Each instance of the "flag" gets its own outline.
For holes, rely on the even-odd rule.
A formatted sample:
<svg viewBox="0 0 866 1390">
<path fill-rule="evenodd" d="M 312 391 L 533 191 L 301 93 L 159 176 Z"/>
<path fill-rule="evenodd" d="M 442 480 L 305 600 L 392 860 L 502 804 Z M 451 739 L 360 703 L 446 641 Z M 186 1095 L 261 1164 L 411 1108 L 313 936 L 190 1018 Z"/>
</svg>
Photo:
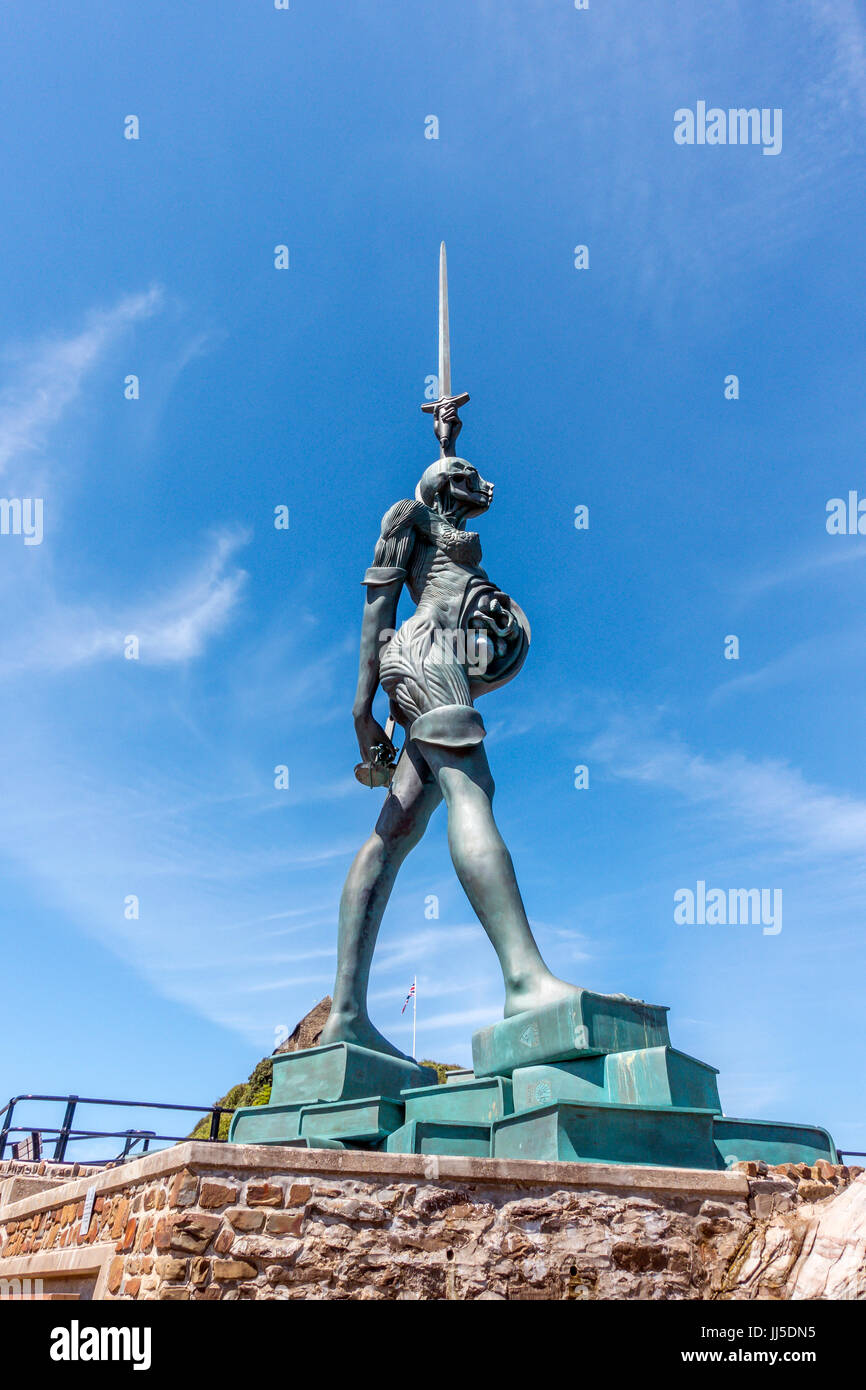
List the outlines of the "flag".
<svg viewBox="0 0 866 1390">
<path fill-rule="evenodd" d="M 401 1015 L 404 1013 L 408 1004 L 415 994 L 415 983 L 414 980 L 407 995 L 401 1010 Z"/>
</svg>

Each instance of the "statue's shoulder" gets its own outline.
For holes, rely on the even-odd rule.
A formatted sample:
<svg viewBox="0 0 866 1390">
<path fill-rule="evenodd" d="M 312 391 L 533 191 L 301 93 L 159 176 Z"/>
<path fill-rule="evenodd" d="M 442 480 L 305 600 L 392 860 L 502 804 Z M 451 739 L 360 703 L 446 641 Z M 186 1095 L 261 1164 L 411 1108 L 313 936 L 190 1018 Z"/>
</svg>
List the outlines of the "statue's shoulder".
<svg viewBox="0 0 866 1390">
<path fill-rule="evenodd" d="M 433 513 L 424 503 L 415 499 L 402 499 L 388 509 L 382 519 L 381 528 L 381 538 L 387 539 L 410 529 L 417 529 L 428 535 L 431 531 Z"/>
</svg>

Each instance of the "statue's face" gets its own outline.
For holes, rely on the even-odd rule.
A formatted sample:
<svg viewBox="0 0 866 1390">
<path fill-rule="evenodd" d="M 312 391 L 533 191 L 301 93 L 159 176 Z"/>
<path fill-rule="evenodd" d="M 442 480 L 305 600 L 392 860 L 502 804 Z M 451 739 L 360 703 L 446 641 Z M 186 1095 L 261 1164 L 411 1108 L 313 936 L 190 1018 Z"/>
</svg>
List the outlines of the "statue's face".
<svg viewBox="0 0 866 1390">
<path fill-rule="evenodd" d="M 467 516 L 476 516 L 486 511 L 491 504 L 493 492 L 493 484 L 483 479 L 475 468 L 464 459 L 455 458 L 446 461 L 446 474 L 451 497 L 452 507 Z"/>
</svg>

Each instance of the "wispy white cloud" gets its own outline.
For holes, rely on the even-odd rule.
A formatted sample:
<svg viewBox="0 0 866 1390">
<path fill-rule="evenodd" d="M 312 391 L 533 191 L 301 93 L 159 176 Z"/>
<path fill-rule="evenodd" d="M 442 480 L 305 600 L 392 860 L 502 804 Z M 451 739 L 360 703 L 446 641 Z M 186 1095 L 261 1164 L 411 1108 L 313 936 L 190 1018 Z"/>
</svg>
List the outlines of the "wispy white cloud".
<svg viewBox="0 0 866 1390">
<path fill-rule="evenodd" d="M 28 343 L 6 351 L 5 357 L 10 370 L 9 379 L 0 393 L 0 471 L 12 460 L 44 448 L 49 433 L 79 396 L 84 380 L 112 343 L 133 325 L 153 315 L 163 303 L 163 291 L 157 286 L 146 292 L 124 297 L 111 308 L 91 313 L 84 328 L 72 336 L 47 338 L 36 344 Z"/>
<path fill-rule="evenodd" d="M 43 593 L 39 623 L 35 630 L 30 613 L 28 624 L 4 654 L 2 674 L 7 676 L 39 670 L 55 672 L 105 659 L 124 660 L 124 643 L 129 636 L 138 639 L 140 661 L 160 667 L 191 659 L 202 654 L 209 639 L 224 631 L 239 602 L 247 574 L 232 561 L 250 536 L 244 531 L 224 531 L 214 536 L 204 558 L 195 571 L 159 596 L 114 605 L 104 611 L 97 604 L 72 606 L 53 593 Z"/>
<path fill-rule="evenodd" d="M 818 575 L 826 573 L 833 575 L 850 564 L 866 563 L 866 547 L 852 538 L 845 538 L 842 544 L 836 543 L 839 538 L 827 538 L 828 544 L 805 555 L 791 558 L 772 569 L 759 572 L 738 581 L 735 590 L 736 596 L 744 601 L 754 600 L 777 588 L 812 580 Z M 844 578 L 848 582 L 849 577 L 846 571 Z"/>
<path fill-rule="evenodd" d="M 398 939 L 383 938 L 377 950 L 377 964 L 379 973 L 408 965 L 413 968 L 423 960 L 449 949 L 457 948 L 461 945 L 474 943 L 483 938 L 483 930 L 478 922 L 451 926 L 443 924 L 433 929 L 404 930 Z"/>
<path fill-rule="evenodd" d="M 429 1031 L 437 1031 L 452 1027 L 472 1028 L 495 1022 L 497 1018 L 497 1011 L 489 1006 L 462 1011 L 451 1011 L 423 1018 L 423 1030 L 425 1034 Z M 392 1025 L 389 1031 L 395 1034 L 410 1034 L 412 1030 L 412 1020 Z"/>
<path fill-rule="evenodd" d="M 783 761 L 770 759 L 754 760 L 738 752 L 713 758 L 692 751 L 676 737 L 665 739 L 639 722 L 621 716 L 591 743 L 590 756 L 605 764 L 617 778 L 664 787 L 726 822 L 732 833 L 787 855 L 820 859 L 832 856 L 862 856 L 866 848 L 866 800 L 810 783 L 798 769 Z"/>
<path fill-rule="evenodd" d="M 785 652 L 752 671 L 747 670 L 737 675 L 731 675 L 716 687 L 709 697 L 709 703 L 714 704 L 743 693 L 767 690 L 794 682 L 809 683 L 818 668 L 827 675 L 845 666 L 855 665 L 858 679 L 862 661 L 864 636 L 862 632 L 846 630 L 816 636 L 797 643 Z"/>
</svg>

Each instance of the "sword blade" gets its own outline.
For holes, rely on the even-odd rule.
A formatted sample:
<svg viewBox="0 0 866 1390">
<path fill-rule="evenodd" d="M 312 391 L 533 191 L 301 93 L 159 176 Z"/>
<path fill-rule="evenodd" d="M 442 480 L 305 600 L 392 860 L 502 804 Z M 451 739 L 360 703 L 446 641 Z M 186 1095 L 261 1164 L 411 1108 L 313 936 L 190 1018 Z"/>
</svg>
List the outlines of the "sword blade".
<svg viewBox="0 0 866 1390">
<path fill-rule="evenodd" d="M 447 271 L 446 247 L 444 241 L 440 244 L 439 278 L 439 311 L 438 374 L 439 398 L 443 399 L 451 395 L 451 373 Z"/>
</svg>

